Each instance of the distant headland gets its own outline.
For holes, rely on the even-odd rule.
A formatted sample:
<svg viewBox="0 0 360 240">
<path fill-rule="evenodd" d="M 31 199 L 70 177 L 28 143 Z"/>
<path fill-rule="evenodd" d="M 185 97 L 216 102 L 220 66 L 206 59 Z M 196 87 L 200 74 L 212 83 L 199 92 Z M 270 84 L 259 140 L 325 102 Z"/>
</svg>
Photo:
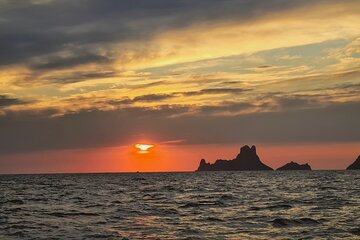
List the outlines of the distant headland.
<svg viewBox="0 0 360 240">
<path fill-rule="evenodd" d="M 203 158 L 201 161 L 197 171 L 245 171 L 250 170 L 254 171 L 263 170 L 274 170 L 260 161 L 259 157 L 256 152 L 256 147 L 252 145 L 251 149 L 248 145 L 244 145 L 246 146 L 241 147 L 240 152 L 235 159 L 231 160 L 225 160 L 219 159 L 213 164 L 207 163 Z"/>
<path fill-rule="evenodd" d="M 360 154 L 357 159 L 356 158 L 355 162 L 350 165 L 347 169 L 348 170 L 360 170 Z"/>
<path fill-rule="evenodd" d="M 299 164 L 295 162 L 291 161 L 292 162 L 288 163 L 281 167 L 275 170 L 277 170 L 277 171 L 294 170 L 312 170 L 311 167 L 308 163 L 304 164 Z"/>
</svg>

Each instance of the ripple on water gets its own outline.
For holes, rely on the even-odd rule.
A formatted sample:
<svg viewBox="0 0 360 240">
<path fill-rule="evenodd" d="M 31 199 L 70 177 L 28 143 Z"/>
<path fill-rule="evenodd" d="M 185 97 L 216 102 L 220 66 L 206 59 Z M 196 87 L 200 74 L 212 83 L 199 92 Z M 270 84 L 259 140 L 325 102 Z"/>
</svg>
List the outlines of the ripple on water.
<svg viewBox="0 0 360 240">
<path fill-rule="evenodd" d="M 98 216 L 100 215 L 96 213 L 84 212 L 52 212 L 47 214 L 50 216 L 53 216 L 61 218 L 69 217 L 86 216 Z"/>
<path fill-rule="evenodd" d="M 315 225 L 320 224 L 320 222 L 311 218 L 305 218 L 291 219 L 281 218 L 277 218 L 272 221 L 273 226 L 281 228 L 282 227 L 291 227 L 307 225 Z"/>
<path fill-rule="evenodd" d="M 350 234 L 351 233 L 354 235 L 360 236 L 360 228 L 358 228 L 350 230 Z"/>
<path fill-rule="evenodd" d="M 334 171 L 315 171 L 302 173 L 252 172 L 167 173 L 115 174 L 76 174 L 54 175 L 0 175 L 0 239 L 176 239 L 326 239 L 330 233 L 333 239 L 355 239 L 360 237 L 359 219 L 360 215 L 360 172 Z"/>
<path fill-rule="evenodd" d="M 249 209 L 253 211 L 257 211 L 270 210 L 284 210 L 293 208 L 293 206 L 288 204 L 275 204 L 277 205 L 273 205 L 258 207 L 250 207 Z"/>
</svg>

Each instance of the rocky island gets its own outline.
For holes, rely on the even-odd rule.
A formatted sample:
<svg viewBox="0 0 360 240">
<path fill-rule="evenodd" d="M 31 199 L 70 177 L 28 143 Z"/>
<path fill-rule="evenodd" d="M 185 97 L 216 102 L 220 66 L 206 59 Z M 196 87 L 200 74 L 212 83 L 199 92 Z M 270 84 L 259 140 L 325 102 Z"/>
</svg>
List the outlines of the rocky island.
<svg viewBox="0 0 360 240">
<path fill-rule="evenodd" d="M 295 162 L 291 161 L 292 162 L 288 163 L 281 167 L 277 169 L 277 171 L 292 170 L 312 170 L 310 165 L 306 163 L 307 164 L 299 164 Z"/>
<path fill-rule="evenodd" d="M 197 171 L 247 171 L 270 170 L 274 170 L 260 161 L 259 157 L 256 152 L 256 147 L 252 145 L 251 149 L 248 145 L 244 145 L 246 146 L 241 147 L 240 152 L 235 159 L 231 160 L 225 160 L 219 159 L 213 164 L 207 163 L 203 158 L 201 161 Z"/>
<path fill-rule="evenodd" d="M 360 154 L 357 159 L 356 158 L 355 162 L 350 165 L 347 169 L 348 170 L 360 170 Z"/>
</svg>

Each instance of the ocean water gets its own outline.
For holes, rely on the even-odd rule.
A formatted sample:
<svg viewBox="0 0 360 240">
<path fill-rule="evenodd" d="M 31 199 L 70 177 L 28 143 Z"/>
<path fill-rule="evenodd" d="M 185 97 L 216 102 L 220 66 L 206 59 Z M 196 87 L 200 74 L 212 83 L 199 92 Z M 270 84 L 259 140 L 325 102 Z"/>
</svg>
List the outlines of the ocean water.
<svg viewBox="0 0 360 240">
<path fill-rule="evenodd" d="M 344 239 L 360 239 L 360 171 L 293 171 L 291 172 L 212 172 L 190 173 L 77 174 L 51 175 L 0 175 L 0 239 Z"/>
</svg>

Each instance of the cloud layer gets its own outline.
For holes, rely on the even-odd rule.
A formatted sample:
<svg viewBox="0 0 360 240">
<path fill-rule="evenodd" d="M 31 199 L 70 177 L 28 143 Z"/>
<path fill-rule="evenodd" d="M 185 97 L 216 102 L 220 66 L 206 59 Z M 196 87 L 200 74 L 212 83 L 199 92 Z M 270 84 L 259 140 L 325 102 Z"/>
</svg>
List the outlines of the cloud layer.
<svg viewBox="0 0 360 240">
<path fill-rule="evenodd" d="M 245 141 L 270 142 L 359 141 L 356 122 L 359 117 L 360 75 L 360 3 L 354 0 L 339 1 L 253 0 L 180 0 L 176 1 L 160 0 L 81 0 L 77 1 L 65 0 L 0 0 L 0 144 L 0 154 L 37 150 L 97 147 L 121 145 L 141 134 L 163 141 L 170 139 L 185 139 L 187 143 L 231 143 Z"/>
</svg>

